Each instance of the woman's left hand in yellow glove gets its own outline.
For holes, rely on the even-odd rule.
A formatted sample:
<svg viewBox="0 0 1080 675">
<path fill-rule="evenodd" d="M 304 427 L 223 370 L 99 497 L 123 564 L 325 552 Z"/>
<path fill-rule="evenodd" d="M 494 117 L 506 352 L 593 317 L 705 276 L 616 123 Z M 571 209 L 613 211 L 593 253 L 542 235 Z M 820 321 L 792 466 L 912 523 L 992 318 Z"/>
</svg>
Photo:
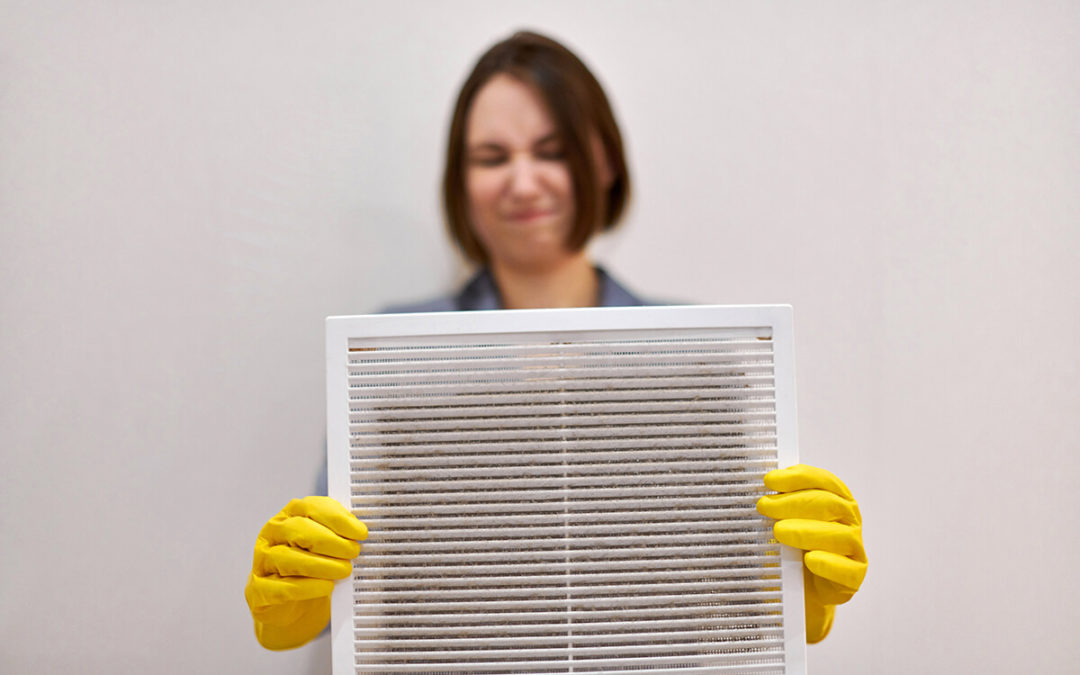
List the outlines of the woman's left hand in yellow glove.
<svg viewBox="0 0 1080 675">
<path fill-rule="evenodd" d="M 862 540 L 862 523 L 858 505 L 846 485 L 829 471 L 801 464 L 773 471 L 764 476 L 765 487 L 780 494 L 764 496 L 758 500 L 757 509 L 764 516 L 775 519 L 774 534 L 781 543 L 804 550 L 804 586 L 807 626 L 807 641 L 813 643 L 824 639 L 831 627 L 835 606 L 851 599 L 860 586 L 866 574 L 868 563 Z"/>
</svg>

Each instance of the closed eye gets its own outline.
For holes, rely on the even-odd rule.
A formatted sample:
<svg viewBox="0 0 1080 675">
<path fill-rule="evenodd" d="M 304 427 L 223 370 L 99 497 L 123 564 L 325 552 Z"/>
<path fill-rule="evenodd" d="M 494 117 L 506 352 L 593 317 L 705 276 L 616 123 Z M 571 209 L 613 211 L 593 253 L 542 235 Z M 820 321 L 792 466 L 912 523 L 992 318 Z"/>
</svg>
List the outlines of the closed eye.
<svg viewBox="0 0 1080 675">
<path fill-rule="evenodd" d="M 471 155 L 469 158 L 469 164 L 476 166 L 491 167 L 498 166 L 504 164 L 507 160 L 506 155 Z"/>
<path fill-rule="evenodd" d="M 536 143 L 534 147 L 534 151 L 536 156 L 541 159 L 556 161 L 560 161 L 566 158 L 565 145 L 561 137 L 554 133 L 546 136 Z"/>
<path fill-rule="evenodd" d="M 467 157 L 469 165 L 492 167 L 500 165 L 504 163 L 508 160 L 508 154 L 502 147 L 492 144 L 482 144 L 469 150 Z"/>
</svg>

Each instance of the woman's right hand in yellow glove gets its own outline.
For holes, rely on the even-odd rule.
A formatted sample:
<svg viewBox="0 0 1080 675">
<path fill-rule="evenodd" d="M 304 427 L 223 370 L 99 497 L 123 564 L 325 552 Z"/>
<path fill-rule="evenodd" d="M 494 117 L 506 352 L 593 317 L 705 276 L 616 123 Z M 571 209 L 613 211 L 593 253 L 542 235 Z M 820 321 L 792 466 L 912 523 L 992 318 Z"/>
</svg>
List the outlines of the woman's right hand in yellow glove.
<svg viewBox="0 0 1080 675">
<path fill-rule="evenodd" d="M 264 525 L 257 538 L 252 569 L 245 588 L 245 596 L 254 620 L 256 636 L 261 645 L 274 651 L 301 646 L 318 635 L 330 620 L 330 598 L 335 580 L 349 577 L 352 571 L 352 560 L 361 552 L 357 541 L 367 538 L 367 527 L 336 500 L 320 495 L 291 500 L 286 507 Z"/>
</svg>

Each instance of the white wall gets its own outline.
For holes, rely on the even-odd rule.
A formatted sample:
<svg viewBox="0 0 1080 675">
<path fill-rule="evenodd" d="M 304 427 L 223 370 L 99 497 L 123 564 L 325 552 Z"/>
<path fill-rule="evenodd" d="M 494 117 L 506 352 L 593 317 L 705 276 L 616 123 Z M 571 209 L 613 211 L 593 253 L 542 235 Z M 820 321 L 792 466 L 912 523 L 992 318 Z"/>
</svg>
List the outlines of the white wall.
<svg viewBox="0 0 1080 675">
<path fill-rule="evenodd" d="M 0 2 L 0 542 L 0 671 L 11 672 L 328 673 L 325 643 L 278 655 L 256 646 L 241 593 L 256 531 L 288 498 L 310 492 L 323 439 L 322 318 L 441 292 L 464 274 L 442 234 L 436 196 L 444 129 L 455 90 L 479 51 L 517 26 L 546 29 L 579 50 L 608 87 L 626 133 L 638 187 L 624 232 L 596 247 L 597 255 L 633 288 L 650 296 L 700 302 L 789 302 L 795 305 L 803 459 L 839 472 L 861 499 L 871 566 L 863 592 L 841 611 L 832 637 L 809 652 L 812 673 L 1073 673 L 1080 658 L 1080 586 L 1077 582 L 1080 376 L 1080 4 L 1064 2 L 564 2 L 526 3 L 60 2 Z"/>
</svg>

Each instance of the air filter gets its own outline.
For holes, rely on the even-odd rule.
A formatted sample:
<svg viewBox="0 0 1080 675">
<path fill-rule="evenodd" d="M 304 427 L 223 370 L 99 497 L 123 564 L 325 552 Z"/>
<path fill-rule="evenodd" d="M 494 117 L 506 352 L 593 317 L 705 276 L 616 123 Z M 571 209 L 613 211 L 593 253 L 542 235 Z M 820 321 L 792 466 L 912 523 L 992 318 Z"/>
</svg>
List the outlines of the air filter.
<svg viewBox="0 0 1080 675">
<path fill-rule="evenodd" d="M 797 462 L 794 380 L 790 307 L 679 307 L 512 311 L 337 317 L 327 319 L 329 492 L 370 527 L 350 580 L 339 583 L 333 593 L 333 673 L 772 673 L 804 673 L 801 555 L 776 543 L 769 522 L 755 511 L 765 471 Z"/>
</svg>

